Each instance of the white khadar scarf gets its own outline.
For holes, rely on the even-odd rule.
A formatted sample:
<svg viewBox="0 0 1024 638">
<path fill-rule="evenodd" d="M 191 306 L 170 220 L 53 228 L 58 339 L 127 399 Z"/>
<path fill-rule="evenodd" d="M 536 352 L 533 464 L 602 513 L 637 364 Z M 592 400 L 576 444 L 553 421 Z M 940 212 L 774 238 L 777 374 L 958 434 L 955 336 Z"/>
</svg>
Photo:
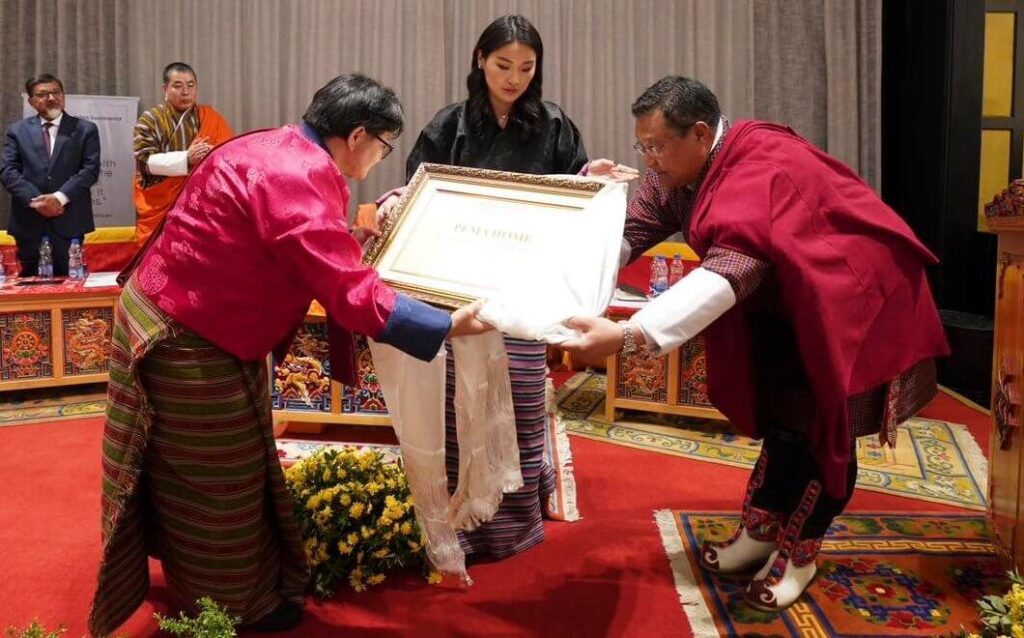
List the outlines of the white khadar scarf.
<svg viewBox="0 0 1024 638">
<path fill-rule="evenodd" d="M 626 208 L 626 186 L 609 183 L 591 200 L 563 251 L 546 259 L 519 264 L 508 281 L 501 282 L 480 313 L 480 318 L 498 329 L 479 336 L 451 338 L 456 378 L 455 405 L 459 460 L 458 485 L 450 496 L 445 468 L 445 348 L 441 348 L 431 362 L 422 362 L 388 345 L 370 342 L 372 356 L 399 443 L 418 522 L 425 534 L 428 557 L 437 570 L 459 576 L 470 584 L 456 530 L 472 530 L 492 519 L 504 495 L 523 487 L 507 359 L 503 335 L 558 344 L 576 335 L 562 323 L 571 316 L 601 316 L 610 302 L 615 288 Z"/>
</svg>

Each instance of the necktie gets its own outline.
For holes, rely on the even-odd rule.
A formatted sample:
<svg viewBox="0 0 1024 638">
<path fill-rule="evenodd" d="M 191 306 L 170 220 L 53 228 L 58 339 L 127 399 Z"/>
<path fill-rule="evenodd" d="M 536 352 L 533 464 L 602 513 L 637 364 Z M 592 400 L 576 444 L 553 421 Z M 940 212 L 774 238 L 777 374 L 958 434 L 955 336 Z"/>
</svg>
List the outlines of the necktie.
<svg viewBox="0 0 1024 638">
<path fill-rule="evenodd" d="M 42 127 L 43 133 L 43 137 L 44 145 L 48 160 L 51 156 L 51 137 L 50 130 L 54 125 L 50 122 L 45 122 Z"/>
</svg>

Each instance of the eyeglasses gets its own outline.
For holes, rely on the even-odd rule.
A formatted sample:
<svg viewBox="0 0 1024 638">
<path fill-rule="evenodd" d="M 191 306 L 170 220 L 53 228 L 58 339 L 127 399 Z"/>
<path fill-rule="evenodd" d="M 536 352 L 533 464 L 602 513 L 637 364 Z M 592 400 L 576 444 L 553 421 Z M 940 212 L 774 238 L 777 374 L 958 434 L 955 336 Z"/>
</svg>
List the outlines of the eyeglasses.
<svg viewBox="0 0 1024 638">
<path fill-rule="evenodd" d="M 697 122 L 694 122 L 681 129 L 677 134 L 672 136 L 668 141 L 658 144 L 654 144 L 647 146 L 638 141 L 632 147 L 636 152 L 642 155 L 648 155 L 654 157 L 660 156 L 666 146 L 674 139 L 686 136 L 690 129 Z"/>
<path fill-rule="evenodd" d="M 59 97 L 63 94 L 63 90 L 59 89 L 54 89 L 56 90 L 38 92 L 34 92 L 31 96 L 37 99 L 45 99 L 51 96 Z"/>
<path fill-rule="evenodd" d="M 636 142 L 632 147 L 639 155 L 649 155 L 655 157 L 660 156 L 664 148 L 669 143 L 667 142 L 646 146 L 639 142 Z"/>
<path fill-rule="evenodd" d="M 382 160 L 389 156 L 393 152 L 395 147 L 390 143 L 377 134 L 373 134 L 376 139 L 383 145 L 384 149 L 382 152 L 381 159 Z"/>
</svg>

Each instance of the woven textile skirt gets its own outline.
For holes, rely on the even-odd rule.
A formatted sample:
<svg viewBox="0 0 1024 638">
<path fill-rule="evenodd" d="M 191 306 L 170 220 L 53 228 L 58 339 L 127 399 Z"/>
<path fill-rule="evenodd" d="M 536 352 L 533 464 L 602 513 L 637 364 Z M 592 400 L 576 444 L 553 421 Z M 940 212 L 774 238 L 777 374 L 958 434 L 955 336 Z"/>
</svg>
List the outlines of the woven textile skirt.
<svg viewBox="0 0 1024 638">
<path fill-rule="evenodd" d="M 128 282 L 116 307 L 104 447 L 103 512 L 104 551 L 89 629 L 98 636 L 113 632 L 143 602 L 149 585 L 147 554 L 161 559 L 171 598 L 183 609 L 195 612 L 195 600 L 208 595 L 248 624 L 257 620 L 285 600 L 301 603 L 310 574 L 274 444 L 266 367 L 260 362 L 242 362 L 177 325 Z"/>
<path fill-rule="evenodd" d="M 522 473 L 524 484 L 519 491 L 505 495 L 494 518 L 471 532 L 459 531 L 460 546 L 468 554 L 484 554 L 499 558 L 510 556 L 540 543 L 544 537 L 542 513 L 542 503 L 555 488 L 554 470 L 544 459 L 546 415 L 546 347 L 544 343 L 505 337 L 505 344 L 509 359 L 511 387 Z M 458 479 L 459 463 L 454 404 L 455 374 L 451 348 L 448 344 L 446 400 L 446 465 L 450 490 L 454 490 Z"/>
<path fill-rule="evenodd" d="M 268 452 L 267 436 L 256 413 L 257 405 L 269 402 L 266 367 L 257 363 L 243 363 L 198 337 L 186 334 L 160 343 L 140 364 L 140 377 L 156 412 L 143 472 L 151 515 L 149 528 L 155 553 L 161 560 L 170 591 L 180 606 L 188 608 L 201 596 L 209 596 L 248 622 L 257 620 L 287 598 L 300 602 L 307 571 L 305 563 L 288 565 L 284 559 L 302 550 L 283 551 L 277 516 L 292 517 L 290 501 L 276 454 Z M 274 515 L 275 505 L 284 512 Z"/>
</svg>

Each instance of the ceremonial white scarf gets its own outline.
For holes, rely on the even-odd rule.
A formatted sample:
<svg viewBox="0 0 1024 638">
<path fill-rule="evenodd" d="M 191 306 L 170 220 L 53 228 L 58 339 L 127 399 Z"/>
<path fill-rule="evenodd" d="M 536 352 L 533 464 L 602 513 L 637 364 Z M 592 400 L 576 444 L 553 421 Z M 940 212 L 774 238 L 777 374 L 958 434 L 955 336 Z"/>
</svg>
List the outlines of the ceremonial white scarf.
<svg viewBox="0 0 1024 638">
<path fill-rule="evenodd" d="M 370 341 L 371 353 L 402 453 L 403 464 L 414 500 L 416 517 L 427 538 L 426 550 L 432 563 L 439 571 L 460 575 L 466 582 L 471 582 L 465 570 L 465 556 L 459 545 L 456 529 L 472 530 L 493 517 L 504 493 L 516 491 L 523 486 L 512 402 L 507 353 L 501 333 L 491 332 L 480 336 L 452 338 L 456 385 L 455 398 L 456 424 L 459 449 L 459 479 L 453 495 L 449 496 L 445 464 L 445 397 L 446 357 L 444 348 L 427 364 L 390 346 Z"/>
<path fill-rule="evenodd" d="M 604 313 L 614 294 L 619 264 L 626 207 L 626 186 L 619 183 L 608 183 L 587 205 L 586 221 L 577 225 L 572 236 L 565 238 L 564 250 L 557 254 L 549 255 L 547 260 L 518 264 L 516 272 L 486 304 L 479 314 L 479 318 L 512 337 L 558 344 L 576 336 L 576 332 L 563 325 L 564 321 L 573 316 L 597 317 Z"/>
<path fill-rule="evenodd" d="M 466 583 L 471 582 L 465 568 L 465 557 L 459 545 L 456 529 L 472 530 L 493 518 L 504 493 L 514 492 L 523 486 L 503 332 L 517 338 L 559 343 L 575 335 L 562 324 L 571 316 L 599 316 L 604 312 L 614 293 L 626 206 L 626 190 L 624 184 L 607 184 L 591 201 L 573 237 L 567 237 L 564 252 L 517 266 L 517 270 L 480 311 L 480 318 L 499 329 L 484 335 L 452 339 L 456 384 L 455 405 L 460 464 L 458 484 L 450 497 L 445 470 L 445 352 L 444 348 L 427 364 L 388 346 L 370 341 L 371 353 L 401 450 L 418 521 L 427 538 L 427 555 L 437 570 L 461 576 Z"/>
</svg>

